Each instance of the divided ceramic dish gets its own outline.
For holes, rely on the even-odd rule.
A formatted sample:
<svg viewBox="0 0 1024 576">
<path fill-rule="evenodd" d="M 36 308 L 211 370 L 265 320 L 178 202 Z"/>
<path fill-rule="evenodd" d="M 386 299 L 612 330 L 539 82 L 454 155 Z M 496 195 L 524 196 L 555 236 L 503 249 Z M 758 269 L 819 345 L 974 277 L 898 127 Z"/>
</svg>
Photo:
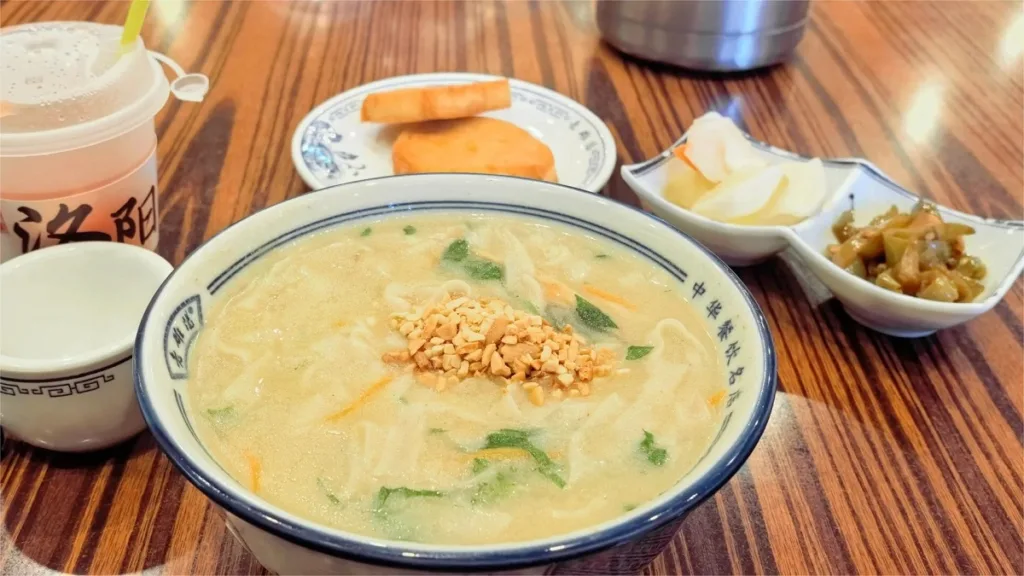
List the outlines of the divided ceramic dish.
<svg viewBox="0 0 1024 576">
<path fill-rule="evenodd" d="M 734 267 L 760 262 L 790 247 L 801 257 L 813 273 L 840 301 L 851 317 L 863 325 L 886 334 L 902 337 L 920 337 L 967 321 L 993 308 L 1005 295 L 1024 268 L 1024 222 L 988 219 L 962 213 L 939 206 L 938 210 L 945 221 L 962 223 L 973 227 L 977 233 L 966 238 L 968 253 L 981 258 L 988 268 L 984 291 L 975 301 L 967 303 L 943 303 L 891 292 L 852 275 L 833 264 L 824 254 L 828 245 L 836 243 L 830 227 L 844 210 L 854 208 L 856 226 L 862 226 L 894 204 L 902 211 L 910 210 L 920 198 L 899 185 L 869 162 L 861 159 L 823 159 L 828 192 L 824 204 L 817 214 L 793 226 L 741 226 L 714 221 L 673 204 L 663 197 L 673 149 L 687 141 L 685 135 L 654 159 L 620 168 L 623 179 L 639 197 L 643 207 L 700 242 Z M 770 163 L 810 159 L 755 140 L 747 135 L 758 152 Z"/>
</svg>

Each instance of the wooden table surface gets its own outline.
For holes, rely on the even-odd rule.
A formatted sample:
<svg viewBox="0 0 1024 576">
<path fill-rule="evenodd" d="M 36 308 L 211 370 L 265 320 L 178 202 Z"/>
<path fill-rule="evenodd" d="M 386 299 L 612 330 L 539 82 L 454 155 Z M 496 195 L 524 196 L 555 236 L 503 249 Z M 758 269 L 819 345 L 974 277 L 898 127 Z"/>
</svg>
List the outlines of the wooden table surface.
<svg viewBox="0 0 1024 576">
<path fill-rule="evenodd" d="M 201 105 L 170 102 L 158 117 L 162 253 L 175 264 L 212 234 L 255 210 L 307 192 L 290 161 L 290 135 L 303 115 L 329 96 L 369 81 L 396 75 L 438 71 L 474 71 L 506 75 L 550 87 L 587 105 L 609 125 L 623 163 L 652 157 L 679 136 L 695 116 L 712 109 L 728 112 L 757 138 L 807 155 L 866 157 L 909 188 L 954 208 L 993 217 L 1021 219 L 1024 182 L 1022 55 L 1024 20 L 1019 2 L 815 2 L 805 38 L 790 63 L 767 71 L 724 77 L 688 73 L 624 58 L 598 40 L 592 2 L 190 2 L 167 0 L 153 3 L 143 35 L 148 45 L 213 78 L 212 91 Z M 854 323 L 836 302 L 810 303 L 790 260 L 776 259 L 739 271 L 769 319 L 779 354 L 779 392 L 767 431 L 748 463 L 718 494 L 691 514 L 669 550 L 648 568 L 651 573 L 785 572 L 790 573 L 1024 573 L 1024 360 L 1021 281 L 995 310 L 964 326 L 920 340 L 898 340 L 871 332 Z M 0 572 L 5 574 L 166 572 L 173 573 L 262 573 L 262 567 L 226 532 L 222 514 L 175 470 L 147 433 L 121 447 L 89 456 L 61 456 L 8 441 L 0 468 Z M 89 20 L 118 23 L 127 11 L 123 2 L 5 2 L 0 9 L 2 25 L 45 20 Z M 616 172 L 604 193 L 635 204 L 636 200 Z"/>
</svg>

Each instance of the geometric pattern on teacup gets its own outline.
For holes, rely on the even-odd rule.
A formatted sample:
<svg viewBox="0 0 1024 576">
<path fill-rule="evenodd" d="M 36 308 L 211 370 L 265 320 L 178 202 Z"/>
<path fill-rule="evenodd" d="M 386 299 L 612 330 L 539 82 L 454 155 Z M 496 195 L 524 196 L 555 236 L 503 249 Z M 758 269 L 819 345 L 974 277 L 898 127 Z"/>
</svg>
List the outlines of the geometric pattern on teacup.
<svg viewBox="0 0 1024 576">
<path fill-rule="evenodd" d="M 26 387 L 10 381 L 0 379 L 0 394 L 14 396 L 19 394 L 39 396 L 43 395 L 53 398 L 71 396 L 77 394 L 82 394 L 99 389 L 101 384 L 113 381 L 116 377 L 104 373 L 100 373 L 87 378 L 58 383 L 45 384 L 34 387 Z"/>
<path fill-rule="evenodd" d="M 31 396 L 41 396 L 53 398 L 69 397 L 74 395 L 87 393 L 99 389 L 101 385 L 115 380 L 113 369 L 132 360 L 132 355 L 128 355 L 105 366 L 86 372 L 63 377 L 51 378 L 26 379 L 0 376 L 0 394 L 10 396 L 24 395 Z"/>
</svg>

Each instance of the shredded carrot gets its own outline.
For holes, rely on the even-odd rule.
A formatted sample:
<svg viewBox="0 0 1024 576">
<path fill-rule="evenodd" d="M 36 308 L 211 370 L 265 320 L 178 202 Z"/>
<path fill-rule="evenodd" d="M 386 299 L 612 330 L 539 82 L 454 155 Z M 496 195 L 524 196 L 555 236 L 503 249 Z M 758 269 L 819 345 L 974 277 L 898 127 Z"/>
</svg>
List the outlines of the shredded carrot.
<svg viewBox="0 0 1024 576">
<path fill-rule="evenodd" d="M 544 279 L 538 279 L 544 288 L 545 295 L 548 300 L 567 304 L 572 302 L 572 292 L 568 287 L 561 283 L 556 281 Z"/>
<path fill-rule="evenodd" d="M 364 404 L 374 395 L 382 390 L 394 378 L 390 375 L 386 375 L 372 384 L 353 402 L 341 410 L 326 417 L 327 422 L 337 421 L 360 407 Z"/>
<path fill-rule="evenodd" d="M 261 460 L 254 454 L 252 452 L 246 451 L 245 456 L 249 466 L 250 478 L 250 485 L 253 492 L 258 492 L 260 488 L 260 484 L 262 468 Z"/>
<path fill-rule="evenodd" d="M 590 285 L 584 285 L 583 291 L 590 295 L 622 306 L 630 310 L 636 310 L 636 306 L 624 298 Z"/>
<path fill-rule="evenodd" d="M 726 395 L 726 391 L 723 389 L 713 394 L 709 397 L 707 401 L 710 407 L 717 407 L 724 399 Z"/>
<path fill-rule="evenodd" d="M 674 156 L 679 159 L 698 172 L 700 172 L 695 165 L 691 162 L 686 154 L 689 148 L 689 142 L 686 142 L 675 148 L 672 151 Z"/>
</svg>

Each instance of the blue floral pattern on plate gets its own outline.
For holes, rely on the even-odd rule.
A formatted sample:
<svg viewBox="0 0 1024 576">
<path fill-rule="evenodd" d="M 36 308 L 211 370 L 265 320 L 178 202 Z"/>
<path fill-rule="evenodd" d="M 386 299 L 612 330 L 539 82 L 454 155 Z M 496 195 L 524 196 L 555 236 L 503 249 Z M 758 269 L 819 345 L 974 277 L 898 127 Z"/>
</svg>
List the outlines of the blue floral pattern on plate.
<svg viewBox="0 0 1024 576">
<path fill-rule="evenodd" d="M 344 151 L 340 146 L 344 137 L 336 131 L 329 122 L 322 120 L 314 120 L 304 129 L 301 145 L 301 151 L 302 157 L 308 168 L 319 176 L 331 180 L 335 180 L 345 176 L 358 177 L 361 171 L 365 169 L 365 164 L 359 163 L 359 155 Z"/>
</svg>

